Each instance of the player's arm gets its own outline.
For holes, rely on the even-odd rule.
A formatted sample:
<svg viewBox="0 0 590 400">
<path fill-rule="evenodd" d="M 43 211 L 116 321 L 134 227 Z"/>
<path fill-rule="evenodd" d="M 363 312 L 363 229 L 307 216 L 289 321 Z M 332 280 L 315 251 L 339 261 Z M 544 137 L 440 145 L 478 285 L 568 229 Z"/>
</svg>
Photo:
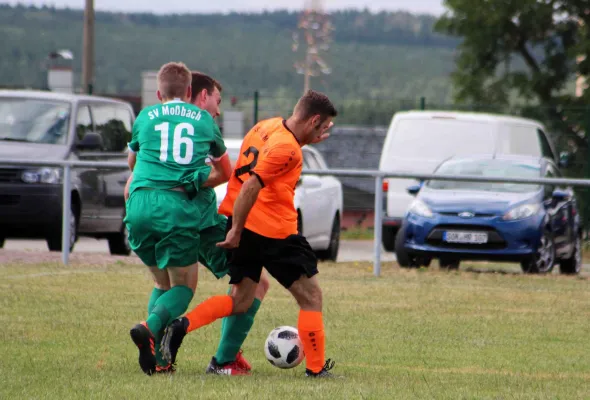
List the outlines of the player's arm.
<svg viewBox="0 0 590 400">
<path fill-rule="evenodd" d="M 225 241 L 217 245 L 226 248 L 235 248 L 239 246 L 240 237 L 245 225 L 249 213 L 256 201 L 261 190 L 267 185 L 269 185 L 289 172 L 300 164 L 300 151 L 296 151 L 292 145 L 288 144 L 278 144 L 269 149 L 267 153 L 259 159 L 257 165 L 253 170 L 249 171 L 251 176 L 243 184 L 234 204 L 231 229 L 228 233 Z"/>
<path fill-rule="evenodd" d="M 228 181 L 231 175 L 232 171 L 232 166 L 230 161 L 229 156 L 227 152 L 220 158 L 211 160 L 211 165 L 212 169 L 208 179 L 203 183 L 202 187 L 215 187 Z"/>
<path fill-rule="evenodd" d="M 232 167 L 226 147 L 218 126 L 214 121 L 212 121 L 213 133 L 213 139 L 210 150 L 210 156 L 212 169 L 209 177 L 202 186 L 207 187 L 215 187 L 228 181 L 232 172 Z"/>
</svg>

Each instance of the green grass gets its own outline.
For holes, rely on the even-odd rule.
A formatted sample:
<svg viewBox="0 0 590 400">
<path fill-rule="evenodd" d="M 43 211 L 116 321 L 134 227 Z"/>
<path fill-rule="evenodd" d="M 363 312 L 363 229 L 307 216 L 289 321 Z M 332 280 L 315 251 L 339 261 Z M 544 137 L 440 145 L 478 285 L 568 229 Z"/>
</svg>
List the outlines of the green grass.
<svg viewBox="0 0 590 400">
<path fill-rule="evenodd" d="M 577 399 L 590 397 L 590 362 L 588 341 L 590 314 L 589 277 L 530 276 L 484 272 L 444 272 L 432 267 L 428 270 L 401 270 L 394 264 L 384 264 L 381 278 L 372 277 L 370 264 L 322 264 L 320 278 L 324 290 L 327 355 L 336 361 L 335 372 L 345 378 L 331 381 L 312 381 L 302 378 L 304 365 L 291 370 L 278 370 L 264 359 L 263 344 L 269 331 L 278 325 L 296 325 L 298 307 L 274 280 L 244 347 L 246 356 L 253 364 L 254 376 L 236 378 L 206 376 L 204 370 L 215 349 L 219 336 L 219 322 L 188 335 L 179 354 L 178 372 L 172 377 L 142 375 L 137 364 L 136 351 L 129 338 L 127 329 L 144 318 L 151 282 L 143 266 L 117 263 L 108 266 L 76 265 L 65 267 L 54 264 L 35 265 L 17 264 L 0 266 L 0 355 L 0 399 L 126 398 L 295 399 L 305 398 L 348 399 L 422 398 L 447 399 Z M 203 273 L 196 296 L 191 306 L 211 295 L 226 292 L 226 280 L 214 281 L 209 273 Z"/>
<path fill-rule="evenodd" d="M 373 240 L 374 236 L 374 231 L 373 229 L 358 227 L 352 227 L 347 229 L 343 229 L 340 234 L 340 240 Z"/>
</svg>

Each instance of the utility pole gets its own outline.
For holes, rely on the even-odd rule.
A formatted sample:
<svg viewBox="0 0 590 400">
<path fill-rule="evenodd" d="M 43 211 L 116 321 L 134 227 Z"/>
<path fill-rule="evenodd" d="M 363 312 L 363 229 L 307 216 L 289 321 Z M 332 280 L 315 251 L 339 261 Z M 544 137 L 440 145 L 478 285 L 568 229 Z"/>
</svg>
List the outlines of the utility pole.
<svg viewBox="0 0 590 400">
<path fill-rule="evenodd" d="M 295 63 L 295 67 L 298 74 L 304 75 L 304 93 L 311 88 L 311 77 L 323 74 L 330 74 L 331 70 L 325 61 L 320 57 L 320 51 L 327 51 L 331 42 L 331 33 L 334 29 L 327 14 L 323 10 L 323 0 L 306 0 L 304 4 L 304 10 L 300 16 L 298 27 L 302 34 L 305 51 L 304 60 Z M 292 48 L 293 52 L 297 52 L 299 48 L 299 33 L 294 33 L 293 38 L 294 42 Z"/>
<path fill-rule="evenodd" d="M 94 0 L 86 0 L 85 3 L 83 36 L 83 50 L 82 73 L 82 89 L 84 93 L 92 94 L 93 90 L 94 74 L 94 24 L 95 20 L 94 11 Z"/>
</svg>

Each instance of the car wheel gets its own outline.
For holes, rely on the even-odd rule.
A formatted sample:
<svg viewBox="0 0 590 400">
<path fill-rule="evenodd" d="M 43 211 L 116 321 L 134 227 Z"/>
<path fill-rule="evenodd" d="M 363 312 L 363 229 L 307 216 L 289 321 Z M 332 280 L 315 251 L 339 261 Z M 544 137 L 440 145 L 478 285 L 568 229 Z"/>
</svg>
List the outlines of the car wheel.
<svg viewBox="0 0 590 400">
<path fill-rule="evenodd" d="M 120 232 L 108 235 L 108 242 L 109 246 L 110 254 L 115 255 L 120 255 L 127 256 L 131 254 L 131 248 L 129 242 L 128 235 L 128 231 L 126 226 L 123 222 Z"/>
<path fill-rule="evenodd" d="M 448 259 L 441 259 L 440 261 L 439 259 L 439 264 L 440 268 L 445 269 L 451 270 L 455 270 L 459 269 L 460 264 L 460 260 Z"/>
<path fill-rule="evenodd" d="M 405 228 L 402 224 L 402 226 L 396 234 L 395 245 L 395 253 L 397 261 L 400 267 L 405 268 L 415 268 L 419 266 L 416 259 L 413 255 L 409 253 L 405 247 Z"/>
<path fill-rule="evenodd" d="M 336 214 L 333 221 L 330 239 L 330 243 L 328 249 L 319 251 L 317 253 L 319 260 L 334 261 L 334 263 L 337 259 L 339 249 L 340 235 L 340 227 L 341 227 L 339 215 Z"/>
<path fill-rule="evenodd" d="M 571 275 L 580 273 L 582 265 L 582 242 L 581 235 L 577 235 L 574 245 L 575 247 L 572 255 L 570 258 L 561 260 L 560 263 L 560 274 L 566 274 Z"/>
<path fill-rule="evenodd" d="M 549 229 L 545 229 L 541 238 L 539 245 L 531 259 L 525 261 L 521 263 L 521 268 L 524 273 L 537 274 L 544 274 L 549 273 L 554 269 L 556 255 L 553 235 Z"/>
<path fill-rule="evenodd" d="M 395 252 L 395 244 L 397 229 L 396 227 L 388 226 L 383 226 L 382 231 L 382 243 L 385 250 L 389 252 Z"/>
<path fill-rule="evenodd" d="M 70 212 L 70 218 L 69 222 L 70 226 L 69 247 L 71 253 L 78 238 L 78 214 L 76 211 L 75 206 L 73 203 Z M 51 235 L 46 238 L 49 250 L 56 252 L 62 251 L 62 226 L 60 225 Z"/>
</svg>

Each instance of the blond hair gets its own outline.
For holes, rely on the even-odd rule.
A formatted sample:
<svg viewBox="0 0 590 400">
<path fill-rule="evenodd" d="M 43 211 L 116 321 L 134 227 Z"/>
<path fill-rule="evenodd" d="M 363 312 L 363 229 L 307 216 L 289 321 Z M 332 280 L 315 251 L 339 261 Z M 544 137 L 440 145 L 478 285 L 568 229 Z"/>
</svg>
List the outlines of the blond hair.
<svg viewBox="0 0 590 400">
<path fill-rule="evenodd" d="M 189 87 L 190 87 L 192 78 L 190 69 L 183 62 L 169 62 L 161 67 L 157 75 L 157 81 L 158 89 L 163 97 L 168 99 L 177 98 L 183 98 L 186 94 Z"/>
</svg>

